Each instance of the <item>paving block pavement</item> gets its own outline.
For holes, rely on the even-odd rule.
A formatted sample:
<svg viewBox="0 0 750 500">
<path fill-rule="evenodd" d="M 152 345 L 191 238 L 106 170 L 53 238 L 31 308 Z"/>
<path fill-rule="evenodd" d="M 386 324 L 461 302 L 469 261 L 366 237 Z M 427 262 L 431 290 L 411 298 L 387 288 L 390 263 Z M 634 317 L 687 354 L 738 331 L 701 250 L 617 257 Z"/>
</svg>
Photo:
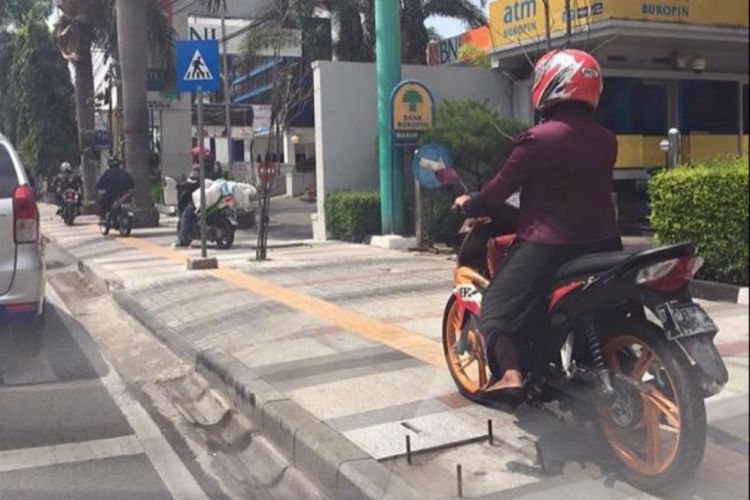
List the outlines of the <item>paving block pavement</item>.
<svg viewBox="0 0 750 500">
<path fill-rule="evenodd" d="M 460 461 L 467 472 L 466 496 L 501 495 L 508 498 L 553 495 L 562 477 L 591 492 L 610 491 L 614 497 L 643 498 L 645 494 L 612 480 L 605 453 L 598 452 L 593 435 L 583 439 L 583 455 L 569 442 L 559 442 L 559 436 L 578 434 L 545 411 L 528 408 L 510 414 L 473 404 L 459 396 L 443 362 L 440 341 L 441 315 L 452 286 L 453 261 L 446 256 L 419 255 L 335 242 L 316 244 L 304 240 L 269 251 L 271 260 L 261 263 L 248 260 L 253 253 L 253 234 L 239 234 L 236 248 L 222 253 L 210 250 L 219 259 L 219 271 L 186 271 L 185 261 L 199 250 L 177 252 L 168 248 L 174 236 L 172 228 L 139 230 L 134 238 L 101 237 L 92 218 L 80 217 L 75 227 L 65 227 L 45 208 L 42 231 L 49 240 L 79 262 L 80 269 L 179 354 L 192 361 L 209 380 L 228 389 L 235 404 L 250 414 L 277 447 L 335 498 L 449 498 L 455 495 L 455 464 Z M 706 307 L 722 329 L 716 341 L 729 363 L 732 378 L 726 391 L 709 401 L 709 416 L 714 432 L 703 468 L 720 477 L 707 480 L 724 483 L 738 463 L 747 464 L 747 435 L 738 431 L 737 421 L 747 423 L 747 307 L 706 301 Z M 559 475 L 550 479 L 536 464 L 535 444 L 541 442 L 564 462 L 584 462 L 587 467 L 563 466 Z M 419 466 L 405 464 L 405 436 L 409 435 Z M 498 442 L 490 447 L 485 439 L 488 420 L 492 420 Z M 726 486 L 720 484 L 729 499 L 739 490 Z"/>
</svg>

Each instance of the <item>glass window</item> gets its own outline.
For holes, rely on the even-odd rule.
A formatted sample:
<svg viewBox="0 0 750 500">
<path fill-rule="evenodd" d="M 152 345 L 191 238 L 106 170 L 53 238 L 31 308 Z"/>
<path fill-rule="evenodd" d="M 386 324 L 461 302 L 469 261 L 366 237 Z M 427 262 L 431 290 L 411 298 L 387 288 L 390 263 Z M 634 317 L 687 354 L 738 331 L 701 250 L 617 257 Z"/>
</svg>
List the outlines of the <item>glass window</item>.
<svg viewBox="0 0 750 500">
<path fill-rule="evenodd" d="M 640 79 L 630 78 L 605 78 L 604 89 L 596 115 L 598 120 L 605 126 L 617 134 L 644 135 L 663 135 L 667 128 L 667 84 L 644 82 Z"/>
<path fill-rule="evenodd" d="M 14 191 L 18 184 L 17 176 L 13 162 L 9 152 L 4 145 L 0 144 L 0 198 L 8 198 L 12 197 Z"/>
<path fill-rule="evenodd" d="M 738 134 L 738 83 L 729 81 L 709 81 L 687 80 L 680 82 L 680 129 L 683 134 L 693 133 Z"/>
</svg>

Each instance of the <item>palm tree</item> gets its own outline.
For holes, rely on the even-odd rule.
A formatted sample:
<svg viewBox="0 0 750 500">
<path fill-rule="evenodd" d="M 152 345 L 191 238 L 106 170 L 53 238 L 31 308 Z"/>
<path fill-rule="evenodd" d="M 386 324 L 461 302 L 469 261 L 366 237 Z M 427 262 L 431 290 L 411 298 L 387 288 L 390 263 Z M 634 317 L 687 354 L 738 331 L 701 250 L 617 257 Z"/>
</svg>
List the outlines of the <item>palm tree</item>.
<svg viewBox="0 0 750 500">
<path fill-rule="evenodd" d="M 118 69 L 118 26 L 114 0 L 59 0 L 57 5 L 61 15 L 55 26 L 55 34 L 62 54 L 74 66 L 76 78 L 76 110 L 79 126 L 79 143 L 86 201 L 95 200 L 96 164 L 94 149 L 95 98 L 92 58 L 92 50 L 97 49 L 103 51 L 106 60 L 113 60 L 116 73 Z M 149 54 L 154 62 L 164 68 L 170 68 L 173 60 L 172 51 L 174 32 L 163 13 L 160 0 L 145 0 L 142 4 L 147 32 L 149 51 L 145 46 L 139 56 L 145 64 L 144 54 Z M 140 42 L 143 38 L 143 33 L 139 32 L 137 38 Z M 146 191 L 150 194 L 150 186 Z M 145 67 L 143 72 L 145 81 Z"/>
<path fill-rule="evenodd" d="M 424 64 L 426 59 L 426 49 L 431 37 L 429 28 L 425 27 L 425 21 L 433 16 L 454 18 L 463 21 L 470 27 L 476 27 L 488 24 L 483 11 L 485 0 L 478 7 L 469 0 L 401 0 L 402 63 Z M 328 0 L 324 3 L 332 15 L 336 26 L 337 40 L 335 48 L 336 56 L 341 60 L 371 62 L 375 60 L 375 47 L 374 0 Z"/>
<path fill-rule="evenodd" d="M 158 226 L 158 212 L 154 207 L 149 169 L 147 90 L 146 82 L 147 60 L 143 55 L 148 53 L 147 20 L 148 4 L 155 0 L 115 0 L 118 40 L 118 58 L 122 78 L 123 98 L 123 117 L 125 162 L 135 182 L 134 199 L 137 220 L 140 226 Z"/>
<path fill-rule="evenodd" d="M 76 110 L 78 125 L 78 137 L 84 186 L 84 198 L 86 202 L 94 202 L 96 198 L 96 162 L 94 154 L 95 115 L 94 102 L 94 82 L 92 56 L 92 46 L 96 37 L 97 27 L 101 28 L 100 24 L 106 17 L 106 2 L 99 0 L 59 0 L 58 7 L 62 13 L 55 27 L 55 34 L 63 57 L 73 65 L 75 72 L 75 86 Z"/>
</svg>

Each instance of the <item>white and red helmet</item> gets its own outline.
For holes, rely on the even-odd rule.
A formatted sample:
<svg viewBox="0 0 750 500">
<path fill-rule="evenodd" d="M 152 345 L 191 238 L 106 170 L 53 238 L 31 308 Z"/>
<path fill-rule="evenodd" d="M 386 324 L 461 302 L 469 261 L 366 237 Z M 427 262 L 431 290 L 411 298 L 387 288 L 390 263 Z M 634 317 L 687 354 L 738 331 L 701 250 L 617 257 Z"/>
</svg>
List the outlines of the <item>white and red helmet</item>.
<svg viewBox="0 0 750 500">
<path fill-rule="evenodd" d="M 576 101 L 586 103 L 594 109 L 598 106 L 603 87 L 603 79 L 600 66 L 593 56 L 583 51 L 571 49 L 551 51 L 541 57 L 535 67 L 535 77 L 532 92 L 532 102 L 535 109 L 542 112 L 561 102 Z"/>
</svg>

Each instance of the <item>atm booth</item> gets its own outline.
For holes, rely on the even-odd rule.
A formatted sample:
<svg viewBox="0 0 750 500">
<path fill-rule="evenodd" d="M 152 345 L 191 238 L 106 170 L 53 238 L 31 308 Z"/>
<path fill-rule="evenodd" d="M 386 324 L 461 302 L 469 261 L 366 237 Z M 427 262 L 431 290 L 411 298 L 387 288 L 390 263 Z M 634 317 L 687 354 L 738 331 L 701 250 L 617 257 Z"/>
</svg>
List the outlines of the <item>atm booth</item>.
<svg viewBox="0 0 750 500">
<path fill-rule="evenodd" d="M 549 0 L 550 44 L 556 48 L 567 46 L 591 51 L 601 63 L 605 80 L 604 93 L 597 113 L 598 119 L 618 135 L 619 155 L 614 177 L 622 222 L 644 223 L 647 212 L 645 188 L 650 173 L 665 166 L 665 155 L 659 146 L 670 128 L 677 128 L 681 135 L 681 161 L 695 163 L 720 154 L 748 154 L 748 0 L 722 0 L 721 4 L 706 0 L 660 0 L 658 4 L 640 0 L 572 1 L 573 8 L 566 13 L 564 0 Z M 521 120 L 534 121 L 529 92 L 533 75 L 531 63 L 547 50 L 544 4 L 541 0 L 498 0 L 490 4 L 489 52 L 493 69 L 502 71 L 514 80 L 514 115 Z"/>
</svg>

